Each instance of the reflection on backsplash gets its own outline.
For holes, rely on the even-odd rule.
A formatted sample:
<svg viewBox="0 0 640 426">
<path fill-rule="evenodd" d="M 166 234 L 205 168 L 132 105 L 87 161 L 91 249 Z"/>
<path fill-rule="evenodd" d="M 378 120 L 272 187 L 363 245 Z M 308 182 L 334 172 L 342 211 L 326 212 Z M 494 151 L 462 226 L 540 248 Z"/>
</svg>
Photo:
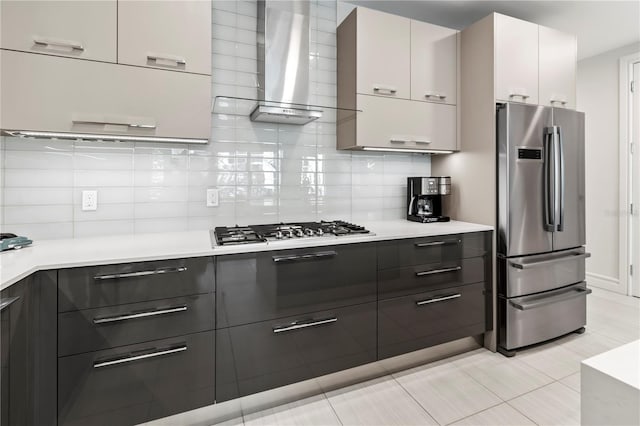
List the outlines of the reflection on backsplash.
<svg viewBox="0 0 640 426">
<path fill-rule="evenodd" d="M 247 117 L 217 114 L 212 117 L 212 136 L 209 145 L 183 145 L 45 140 L 25 140 L 0 136 L 0 222 L 2 230 L 28 235 L 36 239 L 206 229 L 221 225 L 329 219 L 360 220 L 404 219 L 406 176 L 430 174 L 430 157 L 418 154 L 353 153 L 336 150 L 335 115 L 328 111 L 320 121 L 301 126 L 253 123 Z M 256 97 L 255 1 L 217 1 L 213 1 L 213 95 Z M 312 42 L 311 75 L 312 103 L 331 105 L 336 103 L 335 1 L 312 0 Z M 98 211 L 81 211 L 81 192 L 85 189 L 98 189 Z M 205 207 L 206 188 L 219 188 L 220 206 Z"/>
</svg>

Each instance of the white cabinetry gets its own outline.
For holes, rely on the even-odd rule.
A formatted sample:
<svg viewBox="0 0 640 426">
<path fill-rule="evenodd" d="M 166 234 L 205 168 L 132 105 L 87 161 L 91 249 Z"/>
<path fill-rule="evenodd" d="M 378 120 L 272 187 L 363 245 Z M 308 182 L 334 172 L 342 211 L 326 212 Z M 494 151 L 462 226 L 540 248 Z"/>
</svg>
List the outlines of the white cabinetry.
<svg viewBox="0 0 640 426">
<path fill-rule="evenodd" d="M 548 106 L 561 107 L 576 109 L 576 79 L 577 57 L 577 46 L 576 37 L 553 29 L 539 26 L 539 104 Z"/>
<path fill-rule="evenodd" d="M 6 49 L 111 62 L 116 62 L 117 0 L 83 1 L 45 1 L 1 0 L 0 5 L 0 47 Z"/>
<path fill-rule="evenodd" d="M 118 63 L 141 66 L 146 66 L 204 74 L 211 74 L 211 2 L 186 0 L 182 1 L 118 1 Z"/>
</svg>

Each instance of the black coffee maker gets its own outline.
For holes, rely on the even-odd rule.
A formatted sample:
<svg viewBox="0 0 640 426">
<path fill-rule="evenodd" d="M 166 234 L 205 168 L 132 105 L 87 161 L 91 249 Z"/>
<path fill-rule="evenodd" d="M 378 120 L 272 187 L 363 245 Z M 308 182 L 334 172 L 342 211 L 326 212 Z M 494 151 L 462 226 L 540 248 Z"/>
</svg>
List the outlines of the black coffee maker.
<svg viewBox="0 0 640 426">
<path fill-rule="evenodd" d="M 407 201 L 408 207 L 407 220 L 424 223 L 439 222 L 449 222 L 450 218 L 442 215 L 442 196 L 451 194 L 451 178 L 447 176 L 445 177 L 409 177 L 407 184 Z"/>
</svg>

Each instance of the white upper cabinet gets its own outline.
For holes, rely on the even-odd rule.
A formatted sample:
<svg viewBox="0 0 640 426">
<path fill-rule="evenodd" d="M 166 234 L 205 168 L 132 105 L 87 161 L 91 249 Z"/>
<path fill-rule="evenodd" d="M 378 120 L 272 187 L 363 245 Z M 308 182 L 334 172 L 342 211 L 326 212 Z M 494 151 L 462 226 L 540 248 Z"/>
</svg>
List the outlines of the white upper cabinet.
<svg viewBox="0 0 640 426">
<path fill-rule="evenodd" d="M 410 19 L 364 8 L 356 8 L 357 22 L 355 26 L 357 41 L 356 53 L 357 57 L 357 92 L 361 94 L 377 95 L 397 98 L 410 99 L 410 52 Z"/>
<path fill-rule="evenodd" d="M 93 1 L 49 1 L 1 0 L 0 5 L 0 46 L 6 49 L 111 62 L 116 62 L 116 52 L 117 4 L 116 0 Z"/>
<path fill-rule="evenodd" d="M 561 107 L 576 109 L 576 84 L 577 42 L 575 36 L 545 27 L 539 26 L 539 104 L 548 106 Z"/>
<path fill-rule="evenodd" d="M 538 25 L 525 21 L 499 14 L 495 14 L 495 65 L 496 99 L 502 101 L 508 101 L 538 104 Z"/>
<path fill-rule="evenodd" d="M 189 0 L 179 1 L 151 1 L 119 0 L 118 5 L 118 63 L 206 74 L 211 74 L 211 3 L 207 1 L 193 1 Z"/>
<path fill-rule="evenodd" d="M 411 20 L 411 99 L 423 101 L 437 102 L 455 105 L 457 94 L 458 64 L 458 46 L 457 37 L 458 31 L 451 29 L 419 21 Z"/>
</svg>

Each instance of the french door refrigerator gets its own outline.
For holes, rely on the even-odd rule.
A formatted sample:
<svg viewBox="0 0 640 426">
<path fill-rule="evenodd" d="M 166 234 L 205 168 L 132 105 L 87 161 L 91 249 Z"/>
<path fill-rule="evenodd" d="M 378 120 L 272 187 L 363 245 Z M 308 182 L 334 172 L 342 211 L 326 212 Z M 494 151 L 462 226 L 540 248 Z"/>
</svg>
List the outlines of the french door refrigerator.
<svg viewBox="0 0 640 426">
<path fill-rule="evenodd" d="M 517 349 L 573 332 L 583 332 L 586 321 L 586 295 L 591 292 L 585 285 L 585 259 L 591 255 L 585 251 L 584 128 L 584 113 L 558 108 L 513 103 L 497 104 L 498 231 L 497 235 L 498 311 L 498 351 L 512 357 Z"/>
</svg>

